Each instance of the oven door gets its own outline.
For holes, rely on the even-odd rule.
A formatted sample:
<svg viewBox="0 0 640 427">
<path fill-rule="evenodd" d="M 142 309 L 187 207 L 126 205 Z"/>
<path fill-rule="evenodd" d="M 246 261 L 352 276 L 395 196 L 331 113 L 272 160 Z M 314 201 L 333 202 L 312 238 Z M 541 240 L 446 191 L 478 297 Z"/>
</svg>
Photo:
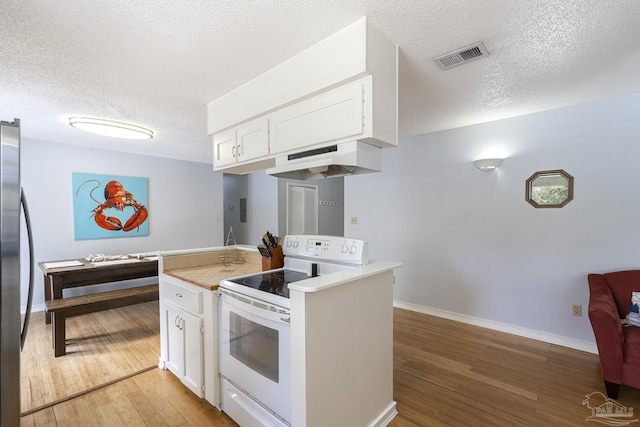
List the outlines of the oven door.
<svg viewBox="0 0 640 427">
<path fill-rule="evenodd" d="M 220 288 L 220 374 L 290 424 L 291 420 L 291 379 L 290 356 L 290 315 L 288 310 L 253 298 Z"/>
</svg>

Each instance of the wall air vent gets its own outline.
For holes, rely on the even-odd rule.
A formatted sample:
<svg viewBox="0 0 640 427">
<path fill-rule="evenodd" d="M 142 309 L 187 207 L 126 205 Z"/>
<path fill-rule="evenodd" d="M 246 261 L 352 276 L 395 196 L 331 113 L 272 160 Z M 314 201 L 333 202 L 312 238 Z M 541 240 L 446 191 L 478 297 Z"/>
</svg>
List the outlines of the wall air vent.
<svg viewBox="0 0 640 427">
<path fill-rule="evenodd" d="M 482 41 L 474 44 L 440 56 L 435 58 L 434 61 L 439 65 L 441 69 L 446 70 L 454 67 L 490 55 Z"/>
</svg>

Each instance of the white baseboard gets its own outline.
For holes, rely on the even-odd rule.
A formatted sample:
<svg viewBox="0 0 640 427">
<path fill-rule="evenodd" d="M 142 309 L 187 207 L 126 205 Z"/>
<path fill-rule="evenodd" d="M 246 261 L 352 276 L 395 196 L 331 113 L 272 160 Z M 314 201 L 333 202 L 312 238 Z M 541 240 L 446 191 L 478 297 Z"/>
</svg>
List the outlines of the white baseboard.
<svg viewBox="0 0 640 427">
<path fill-rule="evenodd" d="M 40 304 L 36 304 L 32 305 L 32 312 L 38 312 L 45 311 L 45 307 L 44 303 Z M 21 306 L 20 312 L 22 313 L 20 314 L 25 314 L 26 312 L 26 306 Z"/>
<path fill-rule="evenodd" d="M 398 413 L 396 406 L 396 402 L 392 401 L 385 411 L 382 412 L 374 422 L 370 424 L 370 427 L 384 427 L 391 423 L 391 422 L 395 417 Z"/>
<path fill-rule="evenodd" d="M 596 354 L 598 354 L 597 347 L 595 343 L 584 341 L 562 336 L 524 328 L 508 324 L 483 319 L 439 309 L 394 300 L 394 307 L 422 313 L 451 320 L 512 334 L 574 349 Z"/>
</svg>

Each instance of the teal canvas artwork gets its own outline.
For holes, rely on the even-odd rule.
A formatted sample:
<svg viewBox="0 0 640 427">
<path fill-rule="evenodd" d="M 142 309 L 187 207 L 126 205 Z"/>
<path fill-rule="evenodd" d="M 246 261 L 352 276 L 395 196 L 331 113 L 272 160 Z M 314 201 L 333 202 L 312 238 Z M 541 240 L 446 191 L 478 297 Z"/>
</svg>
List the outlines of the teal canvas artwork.
<svg viewBox="0 0 640 427">
<path fill-rule="evenodd" d="M 74 235 L 76 240 L 148 236 L 149 232 L 148 186 L 147 178 L 83 173 L 72 173 L 73 203 Z"/>
</svg>

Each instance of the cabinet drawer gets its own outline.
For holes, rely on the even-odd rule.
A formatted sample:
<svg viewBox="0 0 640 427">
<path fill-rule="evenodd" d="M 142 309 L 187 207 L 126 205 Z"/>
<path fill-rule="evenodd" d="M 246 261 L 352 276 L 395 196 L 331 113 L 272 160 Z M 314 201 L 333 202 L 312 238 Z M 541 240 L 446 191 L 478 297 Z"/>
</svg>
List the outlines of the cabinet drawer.
<svg viewBox="0 0 640 427">
<path fill-rule="evenodd" d="M 270 116 L 270 133 L 269 146 L 271 154 L 297 149 L 316 144 L 351 137 L 356 137 L 362 134 L 364 129 L 364 94 L 365 88 L 363 82 L 339 88 L 291 106 Z"/>
<path fill-rule="evenodd" d="M 198 314 L 202 314 L 202 293 L 201 291 L 189 288 L 172 281 L 165 280 L 163 281 L 164 291 L 164 298 L 169 301 L 182 308 L 184 308 Z"/>
</svg>

